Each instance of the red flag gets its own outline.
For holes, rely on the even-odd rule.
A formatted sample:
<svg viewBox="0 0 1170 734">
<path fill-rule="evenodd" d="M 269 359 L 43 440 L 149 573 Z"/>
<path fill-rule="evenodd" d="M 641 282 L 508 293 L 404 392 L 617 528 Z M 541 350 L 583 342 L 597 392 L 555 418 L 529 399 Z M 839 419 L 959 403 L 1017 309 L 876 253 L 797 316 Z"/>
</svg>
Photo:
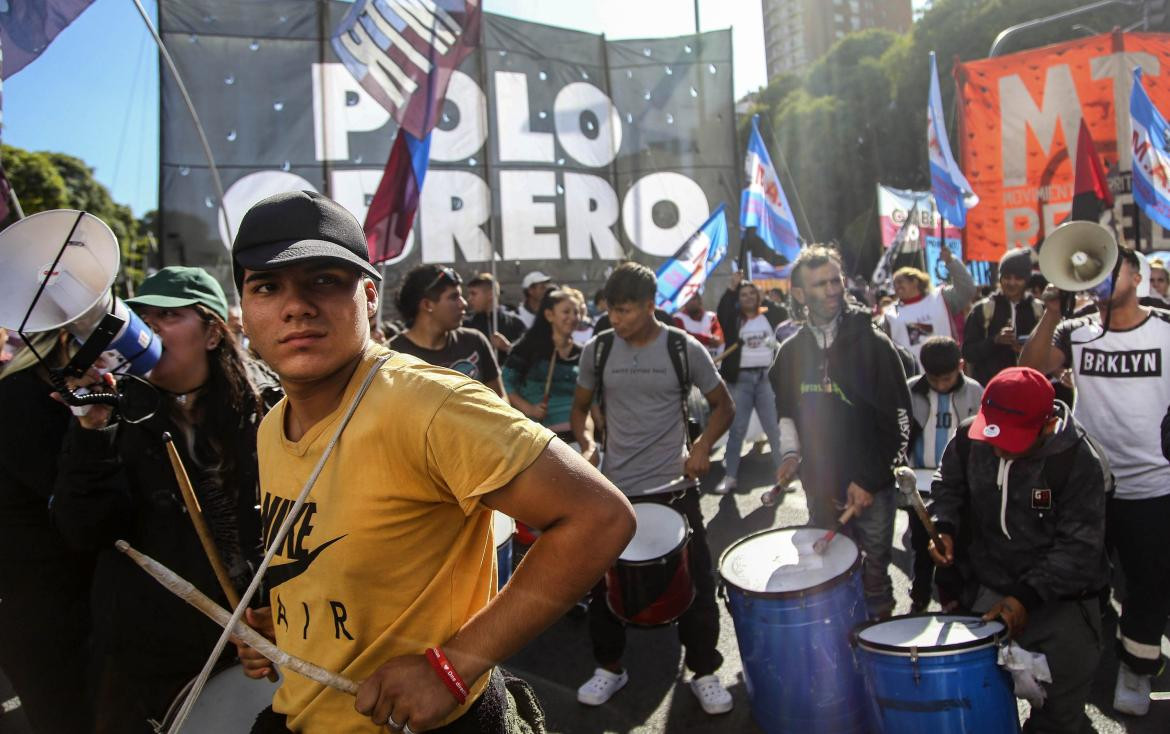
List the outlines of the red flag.
<svg viewBox="0 0 1170 734">
<path fill-rule="evenodd" d="M 1096 151 L 1094 143 L 1084 119 L 1082 118 L 1078 137 L 1074 192 L 1070 219 L 1080 221 L 1098 221 L 1102 212 L 1113 206 L 1113 197 L 1108 185 L 1104 170 Z"/>
<path fill-rule="evenodd" d="M 382 177 L 369 207 L 364 225 L 371 261 L 375 264 L 397 257 L 403 250 L 415 216 L 429 157 L 430 134 L 421 140 L 415 138 L 402 126 L 397 135 Z"/>
</svg>

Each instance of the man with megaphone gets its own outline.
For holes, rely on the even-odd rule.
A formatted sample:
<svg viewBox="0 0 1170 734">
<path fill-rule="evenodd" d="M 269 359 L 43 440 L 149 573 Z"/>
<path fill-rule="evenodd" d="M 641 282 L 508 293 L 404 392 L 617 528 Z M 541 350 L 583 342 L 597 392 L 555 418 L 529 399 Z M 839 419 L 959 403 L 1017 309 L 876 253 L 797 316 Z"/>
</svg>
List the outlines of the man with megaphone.
<svg viewBox="0 0 1170 734">
<path fill-rule="evenodd" d="M 1072 368 L 1078 393 L 1074 416 L 1104 448 L 1115 478 L 1115 494 L 1108 499 L 1107 539 L 1118 551 L 1127 591 L 1119 626 L 1118 653 L 1121 663 L 1115 690 L 1114 708 L 1123 713 L 1143 716 L 1148 710 L 1151 677 L 1161 669 L 1160 641 L 1170 614 L 1170 554 L 1165 531 L 1170 525 L 1170 467 L 1160 449 L 1160 423 L 1170 402 L 1170 313 L 1139 304 L 1140 262 L 1134 250 L 1118 244 L 1110 231 L 1095 222 L 1076 221 L 1061 225 L 1046 240 L 1040 254 L 1040 268 L 1051 283 L 1042 296 L 1047 309 L 1022 351 L 1019 364 L 1051 375 L 1065 368 Z M 1062 320 L 1062 292 L 1088 291 L 1099 309 L 1097 314 Z M 1059 512 L 1060 496 L 1050 495 L 1054 511 Z"/>
</svg>

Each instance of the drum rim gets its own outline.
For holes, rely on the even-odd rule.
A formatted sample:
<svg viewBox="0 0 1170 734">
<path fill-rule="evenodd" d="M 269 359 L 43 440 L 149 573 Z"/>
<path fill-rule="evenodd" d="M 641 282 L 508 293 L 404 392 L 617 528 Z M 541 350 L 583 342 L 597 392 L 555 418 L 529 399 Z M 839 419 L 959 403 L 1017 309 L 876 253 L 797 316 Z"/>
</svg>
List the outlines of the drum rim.
<svg viewBox="0 0 1170 734">
<path fill-rule="evenodd" d="M 894 616 L 887 619 L 866 621 L 856 626 L 850 634 L 851 641 L 855 647 L 877 654 L 898 657 L 916 658 L 944 656 L 964 652 L 971 652 L 999 645 L 1006 633 L 1006 628 L 1000 623 L 1001 629 L 989 637 L 967 642 L 934 646 L 927 648 L 907 648 L 884 643 L 863 640 L 860 635 L 869 628 L 896 620 L 930 617 L 948 616 L 980 621 L 984 621 L 977 615 L 926 613 L 915 613 Z M 987 625 L 996 621 L 989 619 Z"/>
<path fill-rule="evenodd" d="M 759 591 L 746 589 L 727 579 L 723 572 L 724 562 L 728 554 L 734 550 L 737 546 L 758 536 L 783 530 L 793 530 L 808 529 L 823 530 L 809 525 L 780 528 L 771 528 L 755 532 L 741 538 L 730 545 L 720 555 L 717 566 L 722 584 L 754 598 L 771 599 L 796 598 L 824 591 L 846 582 L 856 574 L 860 568 L 862 559 L 860 551 L 852 564 L 843 572 L 819 584 L 804 589 L 788 591 Z"/>
<path fill-rule="evenodd" d="M 650 559 L 636 561 L 624 560 L 620 556 L 614 561 L 614 566 L 621 565 L 634 567 L 660 565 L 667 559 L 673 556 L 689 545 L 693 532 L 686 515 L 667 504 L 656 502 L 643 502 L 631 504 L 652 504 L 657 505 L 673 512 L 682 519 L 684 531 L 683 537 L 679 543 L 664 554 Z"/>
</svg>

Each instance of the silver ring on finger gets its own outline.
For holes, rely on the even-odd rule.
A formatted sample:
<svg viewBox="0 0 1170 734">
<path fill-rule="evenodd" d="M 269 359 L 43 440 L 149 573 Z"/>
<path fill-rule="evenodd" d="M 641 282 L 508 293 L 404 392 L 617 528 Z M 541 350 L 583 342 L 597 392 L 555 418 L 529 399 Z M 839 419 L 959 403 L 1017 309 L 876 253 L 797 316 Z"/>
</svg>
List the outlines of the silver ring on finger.
<svg viewBox="0 0 1170 734">
<path fill-rule="evenodd" d="M 402 730 L 403 734 L 416 734 L 410 728 L 408 724 L 402 728 Z"/>
<path fill-rule="evenodd" d="M 392 715 L 388 715 L 386 722 L 385 721 L 386 725 L 393 729 L 398 730 L 403 729 L 403 726 L 394 721 Z"/>
</svg>

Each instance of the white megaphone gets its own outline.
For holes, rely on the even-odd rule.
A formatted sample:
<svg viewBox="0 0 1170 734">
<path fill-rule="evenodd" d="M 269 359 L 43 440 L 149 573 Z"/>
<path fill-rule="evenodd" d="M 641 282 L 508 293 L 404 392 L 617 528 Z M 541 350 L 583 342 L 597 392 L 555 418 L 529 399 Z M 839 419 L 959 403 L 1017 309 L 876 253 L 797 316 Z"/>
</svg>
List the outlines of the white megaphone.
<svg viewBox="0 0 1170 734">
<path fill-rule="evenodd" d="M 1072 293 L 1093 289 L 1111 277 L 1119 255 L 1118 247 L 1113 233 L 1101 224 L 1089 221 L 1069 221 L 1056 228 L 1043 242 L 1039 256 L 1039 269 L 1046 279 L 1060 290 Z"/>
<path fill-rule="evenodd" d="M 163 345 L 152 330 L 110 291 L 119 269 L 120 253 L 115 235 L 103 221 L 89 213 L 73 210 L 50 210 L 21 219 L 0 232 L 0 326 L 25 333 L 66 329 L 83 345 L 70 364 L 71 372 L 83 372 L 104 353 L 109 370 L 143 376 L 159 362 Z"/>
</svg>

